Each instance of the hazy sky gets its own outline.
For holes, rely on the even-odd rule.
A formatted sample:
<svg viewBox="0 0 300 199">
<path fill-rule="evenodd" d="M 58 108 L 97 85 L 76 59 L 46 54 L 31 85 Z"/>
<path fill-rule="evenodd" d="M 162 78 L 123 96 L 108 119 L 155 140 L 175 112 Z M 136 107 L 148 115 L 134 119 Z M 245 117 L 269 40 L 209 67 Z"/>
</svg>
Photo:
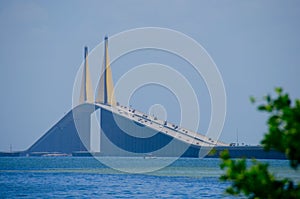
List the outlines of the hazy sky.
<svg viewBox="0 0 300 199">
<path fill-rule="evenodd" d="M 300 70 L 300 1 L 152 1 L 42 1 L 22 1 L 0 0 L 0 88 L 1 92 L 0 115 L 0 150 L 8 150 L 11 143 L 14 150 L 22 150 L 27 148 L 42 135 L 66 113 L 70 110 L 72 103 L 72 90 L 75 76 L 83 58 L 83 48 L 86 44 L 91 49 L 101 42 L 106 34 L 112 35 L 128 29 L 149 26 L 169 28 L 179 31 L 191 37 L 201 44 L 208 52 L 218 67 L 223 78 L 227 95 L 227 113 L 225 125 L 220 139 L 228 143 L 235 141 L 237 128 L 239 133 L 239 141 L 249 144 L 258 144 L 266 130 L 266 114 L 257 112 L 255 107 L 249 101 L 249 95 L 260 97 L 273 90 L 274 86 L 281 86 L 294 97 L 300 98 L 299 80 Z M 135 105 L 146 110 L 150 107 L 143 107 L 140 103 Z"/>
</svg>

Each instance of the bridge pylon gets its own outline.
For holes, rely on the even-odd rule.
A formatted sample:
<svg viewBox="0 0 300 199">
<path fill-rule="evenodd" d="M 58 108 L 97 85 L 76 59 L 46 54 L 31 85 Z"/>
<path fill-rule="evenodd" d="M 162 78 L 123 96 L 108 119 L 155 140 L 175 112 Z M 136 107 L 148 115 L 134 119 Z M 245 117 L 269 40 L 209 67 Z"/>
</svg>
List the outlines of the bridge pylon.
<svg viewBox="0 0 300 199">
<path fill-rule="evenodd" d="M 94 95 L 93 93 L 91 81 L 89 68 L 88 61 L 88 47 L 85 47 L 84 50 L 84 64 L 82 76 L 81 85 L 80 95 L 79 104 L 88 103 L 94 103 Z"/>
<path fill-rule="evenodd" d="M 114 88 L 112 74 L 109 57 L 108 50 L 108 38 L 106 35 L 105 39 L 104 52 L 104 58 L 103 65 L 100 76 L 100 81 L 99 79 L 97 90 L 95 103 L 101 103 L 113 106 L 116 106 L 116 102 L 114 94 Z"/>
</svg>

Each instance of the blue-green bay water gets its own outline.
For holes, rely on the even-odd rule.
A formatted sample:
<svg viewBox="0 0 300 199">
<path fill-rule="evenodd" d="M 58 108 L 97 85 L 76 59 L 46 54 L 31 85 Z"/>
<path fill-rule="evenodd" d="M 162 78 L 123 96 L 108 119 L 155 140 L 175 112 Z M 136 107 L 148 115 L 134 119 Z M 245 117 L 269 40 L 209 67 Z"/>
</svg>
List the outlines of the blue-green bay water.
<svg viewBox="0 0 300 199">
<path fill-rule="evenodd" d="M 91 157 L 10 157 L 8 158 L 0 158 L 0 198 L 235 198 L 223 192 L 229 184 L 229 183 L 219 181 L 219 176 L 224 172 L 219 169 L 220 159 L 196 159 L 182 158 L 165 168 L 149 173 L 135 174 L 118 171 L 110 168 Z M 271 171 L 280 177 L 288 177 L 300 182 L 300 173 L 294 171 L 289 168 L 289 162 L 285 160 L 263 160 L 270 164 Z M 120 162 L 132 162 L 131 169 L 134 170 L 134 166 L 141 162 L 147 162 L 142 166 L 148 166 L 156 163 L 160 161 L 166 161 L 166 158 L 145 159 L 141 158 L 110 158 L 115 161 Z"/>
</svg>

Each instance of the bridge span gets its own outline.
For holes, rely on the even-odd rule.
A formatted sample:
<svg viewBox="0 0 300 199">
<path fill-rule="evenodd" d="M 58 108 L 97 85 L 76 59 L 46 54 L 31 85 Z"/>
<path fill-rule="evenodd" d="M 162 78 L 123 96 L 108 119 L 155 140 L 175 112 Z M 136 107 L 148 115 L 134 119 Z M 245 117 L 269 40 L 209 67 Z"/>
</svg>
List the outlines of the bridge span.
<svg viewBox="0 0 300 199">
<path fill-rule="evenodd" d="M 218 157 L 220 151 L 226 149 L 230 151 L 232 157 L 240 157 L 274 159 L 285 159 L 284 155 L 274 151 L 266 152 L 260 147 L 232 147 L 227 144 L 177 125 L 146 114 L 132 108 L 120 105 L 117 103 L 113 93 L 114 88 L 108 53 L 108 38 L 105 37 L 104 55 L 103 66 L 97 88 L 96 95 L 94 95 L 92 89 L 88 63 L 88 50 L 85 46 L 84 55 L 84 66 L 82 74 L 79 104 L 77 105 L 65 115 L 52 127 L 31 146 L 26 150 L 18 153 L 21 155 L 38 156 L 45 155 L 92 155 L 90 154 L 105 156 L 143 156 L 150 154 L 155 156 L 174 157 L 203 157 L 201 152 L 206 151 L 207 157 Z M 217 150 L 215 154 L 207 154 L 213 148 Z M 92 127 L 96 126 L 96 130 Z"/>
</svg>

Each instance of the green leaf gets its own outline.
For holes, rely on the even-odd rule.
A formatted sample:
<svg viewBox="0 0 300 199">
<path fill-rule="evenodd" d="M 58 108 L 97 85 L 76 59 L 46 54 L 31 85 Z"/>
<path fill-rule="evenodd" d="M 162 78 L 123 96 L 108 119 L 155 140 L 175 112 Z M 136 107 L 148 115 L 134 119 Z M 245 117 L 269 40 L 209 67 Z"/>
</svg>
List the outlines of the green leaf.
<svg viewBox="0 0 300 199">
<path fill-rule="evenodd" d="M 275 90 L 275 91 L 279 96 L 282 92 L 284 90 L 280 87 L 276 87 Z"/>
<path fill-rule="evenodd" d="M 251 103 L 253 103 L 253 105 L 256 101 L 255 97 L 251 96 L 250 95 L 250 99 L 249 97 Z"/>
</svg>

